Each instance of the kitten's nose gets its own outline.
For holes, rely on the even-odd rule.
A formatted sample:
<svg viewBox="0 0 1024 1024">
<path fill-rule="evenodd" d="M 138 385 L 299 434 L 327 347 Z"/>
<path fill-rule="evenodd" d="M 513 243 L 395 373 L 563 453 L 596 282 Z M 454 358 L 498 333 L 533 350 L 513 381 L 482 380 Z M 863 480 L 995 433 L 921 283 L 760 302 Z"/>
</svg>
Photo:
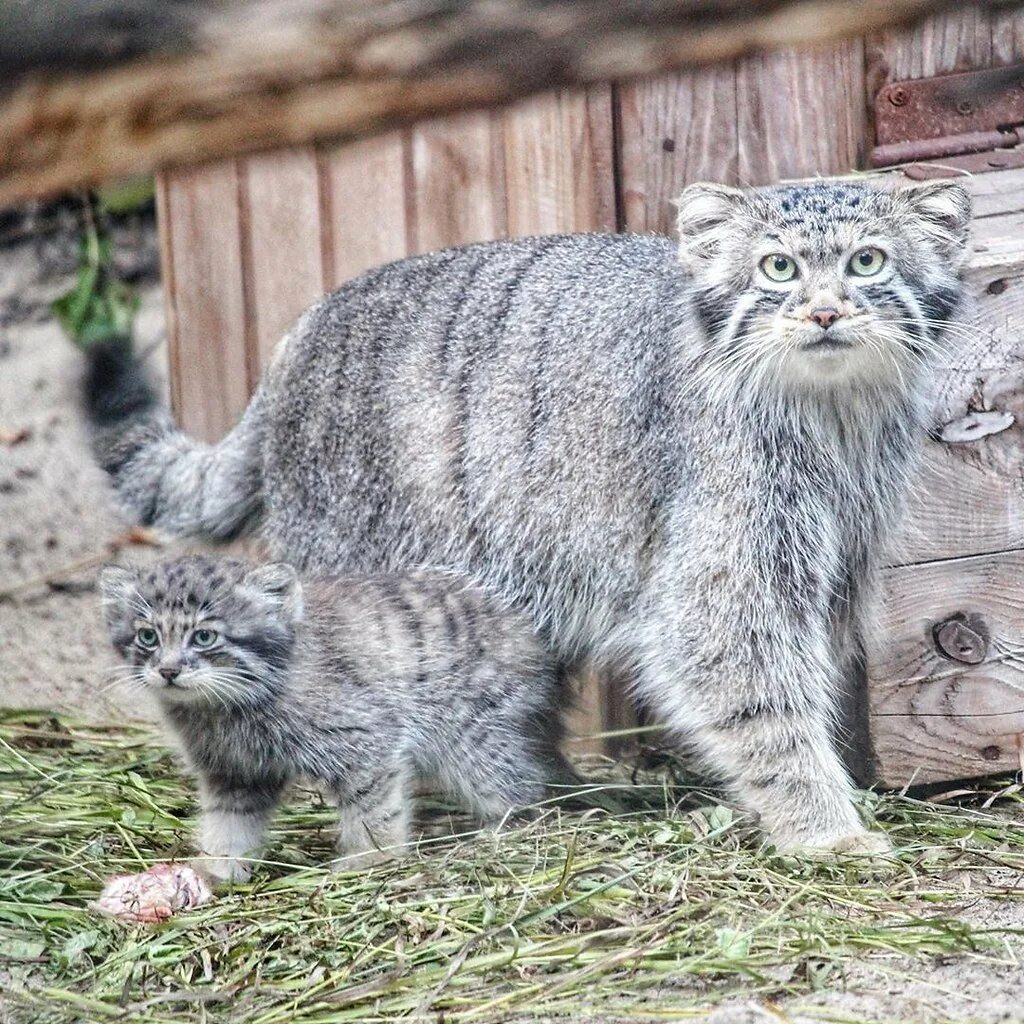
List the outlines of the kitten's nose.
<svg viewBox="0 0 1024 1024">
<path fill-rule="evenodd" d="M 809 312 L 809 318 L 815 322 L 823 329 L 827 330 L 834 322 L 840 318 L 840 312 L 833 308 L 819 308 Z"/>
<path fill-rule="evenodd" d="M 169 683 L 174 682 L 179 675 L 181 671 L 180 667 L 170 666 L 164 666 L 159 668 L 159 674 Z"/>
</svg>

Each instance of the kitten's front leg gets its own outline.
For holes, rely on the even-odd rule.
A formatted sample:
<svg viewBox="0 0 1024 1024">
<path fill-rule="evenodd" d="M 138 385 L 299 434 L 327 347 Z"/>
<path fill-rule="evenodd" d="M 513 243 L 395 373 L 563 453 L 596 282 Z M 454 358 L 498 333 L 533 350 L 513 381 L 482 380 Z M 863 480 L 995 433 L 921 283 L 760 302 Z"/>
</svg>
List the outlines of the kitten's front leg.
<svg viewBox="0 0 1024 1024">
<path fill-rule="evenodd" d="M 201 816 L 198 833 L 199 856 L 195 867 L 216 882 L 246 882 L 251 876 L 251 865 L 243 859 L 257 851 L 262 844 L 268 819 L 278 801 L 285 781 L 273 778 L 251 779 L 229 778 L 210 774 L 201 777 Z"/>
<path fill-rule="evenodd" d="M 332 863 L 332 869 L 340 871 L 360 870 L 402 855 L 401 847 L 408 841 L 411 804 L 409 774 L 400 767 L 380 765 L 376 771 L 365 770 L 356 775 L 351 775 L 331 786 L 338 800 L 339 825 L 338 846 L 339 857 Z"/>
</svg>

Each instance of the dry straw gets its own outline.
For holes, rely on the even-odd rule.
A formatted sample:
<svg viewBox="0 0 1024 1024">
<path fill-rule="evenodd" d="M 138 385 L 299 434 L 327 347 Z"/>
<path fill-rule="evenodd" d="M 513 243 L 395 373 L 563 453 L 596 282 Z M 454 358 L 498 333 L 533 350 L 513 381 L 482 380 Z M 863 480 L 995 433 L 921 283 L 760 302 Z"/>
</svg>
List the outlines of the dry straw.
<svg viewBox="0 0 1024 1024">
<path fill-rule="evenodd" d="M 705 1007 L 739 995 L 764 1001 L 843 984 L 844 963 L 866 957 L 888 971 L 910 972 L 933 955 L 963 954 L 1005 963 L 1012 929 L 965 923 L 957 915 L 978 896 L 979 878 L 989 899 L 1022 899 L 1016 884 L 1024 865 L 1024 834 L 1015 787 L 1004 790 L 996 807 L 947 807 L 900 797 L 871 798 L 867 808 L 898 844 L 899 857 L 886 875 L 868 879 L 854 866 L 790 865 L 761 850 L 725 809 L 687 784 L 671 760 L 643 772 L 596 759 L 583 767 L 624 800 L 622 814 L 549 805 L 534 820 L 510 822 L 496 833 L 450 837 L 469 824 L 435 803 L 425 813 L 427 837 L 406 861 L 370 872 L 330 875 L 319 867 L 329 857 L 332 814 L 316 794 L 301 791 L 276 820 L 274 840 L 254 881 L 162 926 L 127 926 L 97 917 L 87 909 L 107 876 L 187 854 L 193 792 L 159 738 L 148 728 L 93 728 L 27 712 L 0 716 L 0 1020 L 51 1022 L 314 1024 L 408 1020 L 467 1022 L 560 1020 L 642 1021 L 699 1019 Z"/>
</svg>

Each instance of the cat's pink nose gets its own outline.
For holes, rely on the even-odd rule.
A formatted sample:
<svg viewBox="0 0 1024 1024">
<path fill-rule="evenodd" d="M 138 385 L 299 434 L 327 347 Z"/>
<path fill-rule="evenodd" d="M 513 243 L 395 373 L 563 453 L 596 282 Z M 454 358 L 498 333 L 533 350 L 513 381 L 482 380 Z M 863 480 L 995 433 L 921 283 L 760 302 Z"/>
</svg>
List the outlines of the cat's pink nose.
<svg viewBox="0 0 1024 1024">
<path fill-rule="evenodd" d="M 164 666 L 159 669 L 159 674 L 169 683 L 174 682 L 180 674 L 181 670 L 179 667 L 169 666 Z"/>
<path fill-rule="evenodd" d="M 840 312 L 833 308 L 819 308 L 809 312 L 809 318 L 819 325 L 823 329 L 828 329 L 834 322 L 840 318 Z"/>
</svg>

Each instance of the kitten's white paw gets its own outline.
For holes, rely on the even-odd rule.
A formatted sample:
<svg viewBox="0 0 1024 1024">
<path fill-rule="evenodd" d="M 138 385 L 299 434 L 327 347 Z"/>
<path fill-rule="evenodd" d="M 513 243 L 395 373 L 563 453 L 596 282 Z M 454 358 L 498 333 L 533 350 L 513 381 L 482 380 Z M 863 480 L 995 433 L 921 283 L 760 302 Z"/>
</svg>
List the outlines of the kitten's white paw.
<svg viewBox="0 0 1024 1024">
<path fill-rule="evenodd" d="M 234 858 L 220 857 L 209 855 L 203 855 L 193 860 L 192 867 L 214 884 L 225 884 L 232 883 L 239 884 L 246 883 L 251 879 L 252 869 L 250 863 Z"/>
<path fill-rule="evenodd" d="M 335 872 L 361 871 L 390 862 L 399 855 L 394 852 L 375 849 L 368 851 L 349 854 L 341 854 L 331 862 L 330 869 Z"/>
</svg>

